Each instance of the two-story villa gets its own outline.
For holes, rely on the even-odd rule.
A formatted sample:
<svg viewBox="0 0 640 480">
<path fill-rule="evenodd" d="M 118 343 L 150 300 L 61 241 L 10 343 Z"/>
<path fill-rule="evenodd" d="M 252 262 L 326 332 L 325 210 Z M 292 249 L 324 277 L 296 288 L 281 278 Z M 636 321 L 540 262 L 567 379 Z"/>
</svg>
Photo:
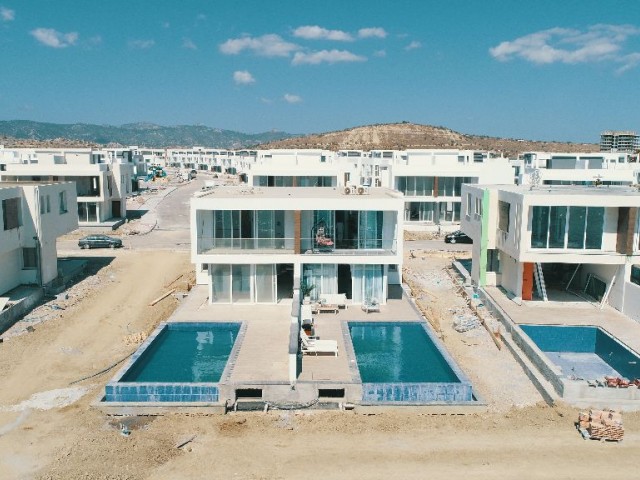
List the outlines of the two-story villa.
<svg viewBox="0 0 640 480">
<path fill-rule="evenodd" d="M 313 299 L 321 299 L 323 294 L 342 293 L 355 305 L 374 301 L 384 305 L 387 299 L 401 296 L 403 196 L 386 188 L 371 188 L 366 195 L 346 194 L 341 188 L 285 187 L 264 188 L 244 186 L 240 187 L 221 187 L 198 193 L 191 199 L 192 258 L 197 267 L 197 282 L 209 285 L 211 303 L 275 303 L 291 301 L 294 289 L 302 286 Z"/>
<path fill-rule="evenodd" d="M 544 186 L 466 185 L 462 187 L 463 201 L 462 229 L 474 240 L 471 279 L 479 286 L 490 285 L 503 287 L 517 301 L 553 298 L 555 292 L 573 292 L 601 303 L 606 303 L 633 318 L 640 320 L 640 265 L 639 224 L 640 193 L 636 187 L 608 186 Z"/>
</svg>

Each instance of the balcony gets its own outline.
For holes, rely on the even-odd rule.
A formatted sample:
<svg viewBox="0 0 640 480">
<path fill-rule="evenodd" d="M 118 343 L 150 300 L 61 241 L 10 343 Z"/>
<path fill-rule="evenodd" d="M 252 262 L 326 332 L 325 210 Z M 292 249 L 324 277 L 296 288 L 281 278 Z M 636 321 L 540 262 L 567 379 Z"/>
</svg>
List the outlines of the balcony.
<svg viewBox="0 0 640 480">
<path fill-rule="evenodd" d="M 197 241 L 197 254 L 236 254 L 240 253 L 251 254 L 292 254 L 296 253 L 294 238 L 218 238 L 201 236 Z M 397 251 L 397 240 L 379 239 L 355 240 L 347 244 L 343 243 L 336 246 L 332 241 L 325 241 L 318 242 L 318 238 L 300 238 L 300 254 L 307 255 L 323 255 L 342 256 L 355 255 L 362 256 L 395 255 Z"/>
</svg>

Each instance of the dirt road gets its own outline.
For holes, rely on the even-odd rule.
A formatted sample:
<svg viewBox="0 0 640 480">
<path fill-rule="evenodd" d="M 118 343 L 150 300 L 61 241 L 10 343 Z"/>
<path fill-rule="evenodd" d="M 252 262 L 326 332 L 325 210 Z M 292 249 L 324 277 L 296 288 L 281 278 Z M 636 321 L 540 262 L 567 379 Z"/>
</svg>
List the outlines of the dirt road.
<svg viewBox="0 0 640 480">
<path fill-rule="evenodd" d="M 177 302 L 171 297 L 150 308 L 148 302 L 166 290 L 174 279 L 193 270 L 185 253 L 116 252 L 112 261 L 98 273 L 101 289 L 90 293 L 56 319 L 36 326 L 34 332 L 10 338 L 0 346 L 0 479 L 224 479 L 431 478 L 486 478 L 557 479 L 634 478 L 640 443 L 640 414 L 625 414 L 626 439 L 618 444 L 582 440 L 573 427 L 578 410 L 562 406 L 553 408 L 527 401 L 527 388 L 514 384 L 520 393 L 494 393 L 488 400 L 504 406 L 486 413 L 466 416 L 431 416 L 402 411 L 369 416 L 349 412 L 321 411 L 238 413 L 222 416 L 108 417 L 90 407 L 113 372 L 70 386 L 70 382 L 101 370 L 136 349 L 123 343 L 124 335 L 141 331 L 147 332 L 173 310 Z M 493 369 L 507 361 L 476 333 L 476 337 L 459 337 L 446 330 L 446 343 L 483 392 L 491 392 L 497 383 Z M 427 276 L 429 260 L 418 257 L 410 265 L 432 292 L 439 279 Z M 120 424 L 126 422 L 132 433 L 127 437 L 120 435 Z M 486 343 L 488 350 L 483 354 L 471 353 Z M 503 408 L 508 401 L 527 406 Z M 192 437 L 182 449 L 175 446 Z"/>
</svg>

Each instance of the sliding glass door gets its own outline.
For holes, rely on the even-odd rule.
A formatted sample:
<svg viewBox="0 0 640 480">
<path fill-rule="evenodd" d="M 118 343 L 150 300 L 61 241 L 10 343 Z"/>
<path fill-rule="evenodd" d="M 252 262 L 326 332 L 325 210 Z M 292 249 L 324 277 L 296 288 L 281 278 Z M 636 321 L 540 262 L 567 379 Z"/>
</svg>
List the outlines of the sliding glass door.
<svg viewBox="0 0 640 480">
<path fill-rule="evenodd" d="M 358 303 L 369 304 L 373 302 L 383 303 L 385 299 L 384 296 L 384 265 L 355 265 L 353 269 L 353 299 L 354 303 Z"/>
</svg>

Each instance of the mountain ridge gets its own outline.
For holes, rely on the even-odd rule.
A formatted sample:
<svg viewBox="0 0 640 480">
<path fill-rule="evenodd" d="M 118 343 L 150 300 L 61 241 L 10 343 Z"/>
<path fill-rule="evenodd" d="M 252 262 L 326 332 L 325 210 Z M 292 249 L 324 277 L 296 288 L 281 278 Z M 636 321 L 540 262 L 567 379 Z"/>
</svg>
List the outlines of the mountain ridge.
<svg viewBox="0 0 640 480">
<path fill-rule="evenodd" d="M 359 150 L 398 150 L 427 148 L 493 151 L 512 157 L 525 151 L 595 152 L 599 150 L 598 144 L 555 141 L 540 141 L 464 134 L 442 126 L 423 125 L 406 122 L 364 125 L 336 131 L 304 135 L 291 134 L 275 130 L 255 134 L 251 134 L 200 125 L 184 125 L 164 126 L 146 122 L 129 123 L 118 126 L 81 123 L 61 124 L 20 120 L 0 121 L 0 143 L 8 147 L 69 147 L 136 146 L 151 148 L 191 147 L 197 145 L 209 147 L 234 149 L 247 148 L 273 149 L 280 148 L 292 149 Z"/>
</svg>

